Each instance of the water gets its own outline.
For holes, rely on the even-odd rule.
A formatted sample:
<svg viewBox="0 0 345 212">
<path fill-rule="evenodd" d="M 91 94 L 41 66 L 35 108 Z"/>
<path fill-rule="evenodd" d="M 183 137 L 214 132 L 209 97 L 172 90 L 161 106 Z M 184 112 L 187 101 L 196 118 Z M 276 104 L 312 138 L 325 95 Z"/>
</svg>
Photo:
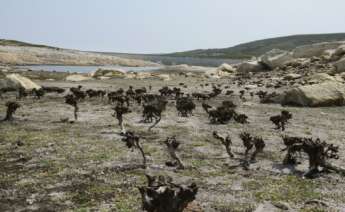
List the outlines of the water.
<svg viewBox="0 0 345 212">
<path fill-rule="evenodd" d="M 146 71 L 157 70 L 161 68 L 162 67 L 136 67 L 116 66 L 75 66 L 55 65 L 28 65 L 24 66 L 17 66 L 18 68 L 29 69 L 35 71 L 49 71 L 53 72 L 53 71 L 57 72 L 84 73 L 88 73 L 93 72 L 99 69 L 99 68 L 106 69 L 118 69 L 126 71 L 135 71 L 133 72 L 142 71 Z"/>
<path fill-rule="evenodd" d="M 240 62 L 243 60 L 235 59 L 231 59 L 209 58 L 205 58 L 183 57 L 176 57 L 160 55 L 149 55 L 131 54 L 109 53 L 105 53 L 107 54 L 125 58 L 134 59 L 138 59 L 147 60 L 165 65 L 174 65 L 185 64 L 195 66 L 202 66 L 217 67 L 224 63 L 233 64 L 235 64 Z"/>
</svg>

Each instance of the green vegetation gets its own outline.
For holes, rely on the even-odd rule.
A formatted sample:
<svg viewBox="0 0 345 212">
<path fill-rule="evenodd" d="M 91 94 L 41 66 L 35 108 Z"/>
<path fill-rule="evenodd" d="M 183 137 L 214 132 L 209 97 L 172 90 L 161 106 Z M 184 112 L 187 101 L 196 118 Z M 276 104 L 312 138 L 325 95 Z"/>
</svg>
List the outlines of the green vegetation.
<svg viewBox="0 0 345 212">
<path fill-rule="evenodd" d="M 249 190 L 254 192 L 255 197 L 258 202 L 267 201 L 276 202 L 283 201 L 296 204 L 305 202 L 312 199 L 317 199 L 321 198 L 321 194 L 316 191 L 318 186 L 316 182 L 310 180 L 306 180 L 292 175 L 290 176 L 285 176 L 279 179 L 275 178 L 267 177 L 264 179 L 258 179 L 247 182 L 244 186 Z"/>
<path fill-rule="evenodd" d="M 220 49 L 202 49 L 183 52 L 172 53 L 166 56 L 188 57 L 211 58 L 226 58 L 239 59 L 250 58 L 253 56 L 259 56 L 268 51 L 272 49 L 276 48 L 284 50 L 291 50 L 299 46 L 317 43 L 324 42 L 338 41 L 345 40 L 345 33 L 336 33 L 332 34 L 315 34 L 297 35 L 282 37 L 260 40 L 238 45 L 233 47 Z"/>
<path fill-rule="evenodd" d="M 34 44 L 28 43 L 14 40 L 0 39 L 0 46 L 14 46 L 31 47 L 40 47 L 47 48 L 60 49 L 58 48 L 44 45 Z"/>
</svg>

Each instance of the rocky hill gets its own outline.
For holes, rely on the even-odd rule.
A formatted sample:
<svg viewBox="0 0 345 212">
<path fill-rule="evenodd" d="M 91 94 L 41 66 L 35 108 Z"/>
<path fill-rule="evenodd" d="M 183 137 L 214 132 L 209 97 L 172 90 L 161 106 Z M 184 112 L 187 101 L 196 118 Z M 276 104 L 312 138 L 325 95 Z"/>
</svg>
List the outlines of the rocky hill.
<svg viewBox="0 0 345 212">
<path fill-rule="evenodd" d="M 196 57 L 205 58 L 222 58 L 241 59 L 250 58 L 254 56 L 259 56 L 272 49 L 291 50 L 299 46 L 313 44 L 317 43 L 326 42 L 340 41 L 345 40 L 345 33 L 335 33 L 333 34 L 316 34 L 296 35 L 260 40 L 242 44 L 232 47 L 228 48 L 214 49 L 202 49 L 183 52 L 179 52 L 168 55 L 171 56 Z"/>
<path fill-rule="evenodd" d="M 28 64 L 37 65 L 45 64 L 62 65 L 111 65 L 134 66 L 156 66 L 157 64 L 150 62 L 142 60 L 132 59 L 127 59 L 115 56 L 94 53 L 86 52 L 75 50 L 64 49 L 53 47 L 41 45 L 31 44 L 17 41 L 9 40 L 0 40 L 0 64 L 19 65 L 24 65 Z"/>
</svg>

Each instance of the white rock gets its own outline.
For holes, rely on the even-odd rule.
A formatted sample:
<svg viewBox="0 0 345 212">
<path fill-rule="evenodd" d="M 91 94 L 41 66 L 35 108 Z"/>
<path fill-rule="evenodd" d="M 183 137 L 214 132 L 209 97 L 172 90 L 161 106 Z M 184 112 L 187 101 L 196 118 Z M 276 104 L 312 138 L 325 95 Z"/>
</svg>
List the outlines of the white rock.
<svg viewBox="0 0 345 212">
<path fill-rule="evenodd" d="M 345 42 L 341 41 L 336 41 L 338 42 L 326 42 L 300 46 L 296 48 L 292 51 L 292 54 L 294 58 L 309 58 L 314 56 L 319 57 L 320 57 L 326 53 L 329 50 L 335 49 L 339 47 L 340 46 L 345 44 Z"/>
<path fill-rule="evenodd" d="M 125 77 L 123 76 L 127 73 L 126 72 L 120 69 L 98 69 L 98 70 L 91 74 L 91 76 L 95 78 L 104 77 Z"/>
<path fill-rule="evenodd" d="M 283 79 L 288 80 L 294 80 L 298 79 L 302 77 L 302 75 L 293 73 L 289 73 L 291 74 L 287 74 L 286 77 L 285 75 Z"/>
<path fill-rule="evenodd" d="M 343 80 L 340 76 L 334 77 L 329 75 L 325 73 L 317 73 L 313 75 L 309 77 L 308 76 L 308 80 L 309 82 L 320 83 L 328 81 L 334 81 L 343 82 Z"/>
<path fill-rule="evenodd" d="M 248 61 L 241 63 L 238 65 L 237 72 L 242 73 L 254 72 L 258 72 L 265 71 L 265 67 L 258 61 Z"/>
<path fill-rule="evenodd" d="M 76 82 L 90 80 L 93 78 L 89 77 L 79 74 L 72 74 L 74 75 L 70 75 L 66 77 L 66 81 Z"/>
<path fill-rule="evenodd" d="M 282 101 L 282 104 L 287 105 L 294 105 L 307 107 L 332 106 L 337 106 L 345 104 L 345 85 L 341 83 L 332 81 L 329 81 L 319 84 L 304 86 L 292 89 L 286 92 Z"/>
<path fill-rule="evenodd" d="M 270 51 L 261 56 L 260 58 L 262 62 L 272 69 L 274 69 L 278 67 L 282 67 L 287 63 L 293 60 L 292 54 L 290 52 L 282 50 L 276 49 L 274 49 Z"/>
<path fill-rule="evenodd" d="M 226 63 L 223 63 L 222 65 L 217 68 L 217 70 L 224 72 L 232 73 L 236 72 L 236 68 L 235 68 L 232 66 Z"/>
<path fill-rule="evenodd" d="M 19 85 L 25 89 L 28 90 L 36 89 L 40 89 L 42 87 L 40 86 L 29 79 L 29 78 L 21 76 L 22 75 L 16 74 L 8 74 L 10 75 L 6 75 L 6 78 Z"/>
<path fill-rule="evenodd" d="M 340 73 L 345 72 L 345 57 L 343 57 L 343 58 L 339 60 L 333 64 L 335 68 L 335 72 L 338 73 Z"/>
</svg>

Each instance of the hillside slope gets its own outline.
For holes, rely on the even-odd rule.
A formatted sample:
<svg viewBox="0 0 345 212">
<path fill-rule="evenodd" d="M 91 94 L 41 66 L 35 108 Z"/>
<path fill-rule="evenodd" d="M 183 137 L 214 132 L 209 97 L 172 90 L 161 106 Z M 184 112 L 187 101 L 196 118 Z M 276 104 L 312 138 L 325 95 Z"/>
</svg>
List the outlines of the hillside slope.
<svg viewBox="0 0 345 212">
<path fill-rule="evenodd" d="M 14 40 L 0 39 L 0 46 L 13 46 L 30 47 L 41 47 L 45 48 L 60 49 L 56 47 L 46 46 L 47 45 L 34 44 L 20 41 Z"/>
<path fill-rule="evenodd" d="M 345 40 L 345 33 L 335 33 L 333 34 L 316 34 L 296 35 L 260 40 L 242 44 L 232 47 L 228 48 L 216 49 L 202 49 L 176 53 L 168 54 L 170 56 L 197 57 L 218 58 L 224 58 L 241 59 L 250 58 L 253 56 L 259 56 L 271 50 L 276 48 L 284 50 L 291 50 L 299 46 L 311 44 L 324 42 L 339 41 Z"/>
<path fill-rule="evenodd" d="M 142 60 L 134 59 L 129 59 L 116 56 L 73 50 L 59 48 L 41 45 L 32 44 L 18 41 L 10 40 L 0 40 L 0 64 L 19 65 L 29 65 L 27 64 L 36 65 L 110 65 L 133 66 L 155 66 L 159 64 L 151 62 Z"/>
</svg>

